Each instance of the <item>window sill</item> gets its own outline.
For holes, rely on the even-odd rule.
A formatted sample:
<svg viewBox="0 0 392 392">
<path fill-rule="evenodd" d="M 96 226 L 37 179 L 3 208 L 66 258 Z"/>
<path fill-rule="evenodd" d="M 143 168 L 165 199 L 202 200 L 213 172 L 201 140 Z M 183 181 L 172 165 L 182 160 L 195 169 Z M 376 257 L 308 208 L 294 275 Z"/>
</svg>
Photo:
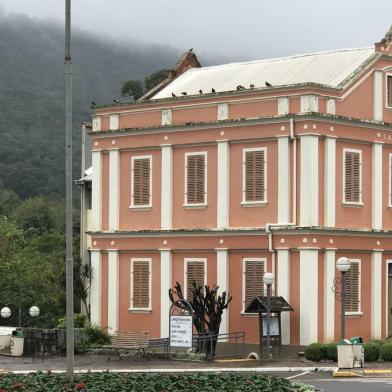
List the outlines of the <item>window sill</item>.
<svg viewBox="0 0 392 392">
<path fill-rule="evenodd" d="M 258 317 L 258 313 L 246 313 L 245 311 L 241 311 L 241 313 L 240 314 L 245 317 L 250 317 L 255 318 L 253 317 Z"/>
<path fill-rule="evenodd" d="M 186 209 L 203 209 L 208 207 L 208 205 L 206 204 L 183 204 L 183 207 Z"/>
<path fill-rule="evenodd" d="M 357 208 L 361 208 L 365 205 L 364 204 L 363 202 L 353 203 L 355 202 L 342 202 L 342 206 L 345 207 Z"/>
<path fill-rule="evenodd" d="M 129 210 L 134 211 L 148 211 L 152 210 L 152 206 L 150 205 L 146 206 L 129 206 Z"/>
<path fill-rule="evenodd" d="M 128 308 L 128 311 L 134 313 L 151 313 L 152 311 L 152 309 L 150 308 L 143 309 L 141 308 Z"/>
<path fill-rule="evenodd" d="M 349 318 L 353 318 L 360 317 L 363 315 L 363 312 L 345 312 L 345 316 Z"/>
<path fill-rule="evenodd" d="M 267 201 L 259 202 L 243 202 L 245 201 L 241 202 L 241 205 L 246 208 L 251 207 L 263 207 L 267 206 L 268 202 Z"/>
</svg>

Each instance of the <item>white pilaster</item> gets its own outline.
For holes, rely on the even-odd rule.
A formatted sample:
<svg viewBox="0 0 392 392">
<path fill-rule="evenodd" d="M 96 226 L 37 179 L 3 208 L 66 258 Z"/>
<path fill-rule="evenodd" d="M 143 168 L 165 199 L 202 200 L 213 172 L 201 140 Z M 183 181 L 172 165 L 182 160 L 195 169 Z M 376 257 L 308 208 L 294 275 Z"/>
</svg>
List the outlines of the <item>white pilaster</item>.
<svg viewBox="0 0 392 392">
<path fill-rule="evenodd" d="M 109 212 L 109 230 L 119 230 L 119 154 L 119 150 L 117 149 L 115 150 L 110 150 L 109 155 Z"/>
<path fill-rule="evenodd" d="M 382 309 L 382 251 L 373 251 L 372 256 L 371 262 L 372 266 L 371 273 L 372 273 L 371 284 L 371 339 L 381 339 L 381 335 L 382 315 L 381 311 Z"/>
<path fill-rule="evenodd" d="M 171 125 L 172 123 L 172 110 L 170 109 L 165 109 L 161 111 L 163 112 L 162 113 L 161 120 L 163 126 Z"/>
<path fill-rule="evenodd" d="M 221 228 L 225 228 L 229 226 L 229 145 L 228 141 L 221 141 L 217 141 L 218 155 L 217 162 L 218 169 L 217 176 L 218 177 L 217 184 L 217 227 Z"/>
<path fill-rule="evenodd" d="M 278 115 L 285 115 L 289 113 L 289 98 L 287 97 L 279 97 L 278 100 Z"/>
<path fill-rule="evenodd" d="M 220 103 L 222 104 L 218 104 L 218 110 L 217 117 L 218 121 L 227 120 L 229 116 L 229 105 L 226 103 Z"/>
<path fill-rule="evenodd" d="M 278 223 L 290 223 L 290 162 L 289 141 L 289 137 L 279 137 L 278 140 Z"/>
<path fill-rule="evenodd" d="M 383 147 L 381 143 L 373 143 L 372 152 L 372 228 L 378 230 L 382 230 L 382 200 L 383 196 L 382 189 L 382 173 L 383 175 L 382 161 Z"/>
<path fill-rule="evenodd" d="M 109 126 L 110 130 L 118 130 L 119 128 L 119 115 L 117 114 L 113 115 L 110 115 L 109 122 Z"/>
<path fill-rule="evenodd" d="M 300 97 L 300 109 L 301 113 L 316 112 L 318 112 L 318 97 L 314 95 L 305 95 Z"/>
<path fill-rule="evenodd" d="M 102 204 L 102 156 L 101 151 L 92 151 L 92 218 L 91 216 L 92 224 L 92 228 L 97 231 L 101 230 Z"/>
<path fill-rule="evenodd" d="M 91 250 L 91 264 L 92 274 L 90 288 L 90 305 L 91 325 L 101 325 L 101 267 L 101 250 Z"/>
<path fill-rule="evenodd" d="M 162 145 L 161 155 L 162 159 L 161 170 L 161 228 L 166 230 L 172 229 L 172 215 L 173 183 L 173 154 L 171 145 Z"/>
<path fill-rule="evenodd" d="M 217 249 L 217 285 L 219 288 L 220 294 L 225 291 L 228 295 L 229 289 L 229 254 L 227 249 Z M 223 313 L 222 317 L 221 322 L 219 333 L 224 334 L 229 332 L 229 319 L 228 308 Z"/>
<path fill-rule="evenodd" d="M 336 207 L 336 138 L 327 136 L 325 140 L 324 177 L 325 182 L 324 199 L 324 226 L 331 227 L 335 227 Z"/>
<path fill-rule="evenodd" d="M 278 272 L 277 277 L 278 295 L 283 296 L 286 301 L 290 303 L 290 278 L 289 255 L 289 249 L 277 249 L 277 256 Z M 282 342 L 283 345 L 290 345 L 290 312 L 283 312 L 281 315 Z"/>
<path fill-rule="evenodd" d="M 161 249 L 160 252 L 160 292 L 160 298 L 161 302 L 160 311 L 161 316 L 160 325 L 160 334 L 161 338 L 167 338 L 169 335 L 169 313 L 171 304 L 169 298 L 168 291 L 172 286 L 172 253 L 170 249 Z"/>
<path fill-rule="evenodd" d="M 376 70 L 375 72 L 374 70 L 373 89 L 373 105 L 374 115 L 373 113 L 374 120 L 378 121 L 382 121 L 383 117 L 383 72 L 381 71 Z"/>
<path fill-rule="evenodd" d="M 319 179 L 318 166 L 319 155 L 318 151 L 319 143 L 318 135 L 302 135 L 300 138 L 300 144 L 301 148 L 300 159 L 301 164 L 300 171 L 300 226 L 318 226 L 318 183 Z"/>
<path fill-rule="evenodd" d="M 118 322 L 119 300 L 119 254 L 117 250 L 108 250 L 108 334 L 114 334 L 118 329 Z"/>
<path fill-rule="evenodd" d="M 336 113 L 336 104 L 335 99 L 329 98 L 326 101 L 326 113 L 335 115 L 334 114 Z"/>
<path fill-rule="evenodd" d="M 301 249 L 300 252 L 300 330 L 300 345 L 308 345 L 318 341 L 318 316 L 319 312 L 318 305 L 318 250 L 312 249 Z"/>
<path fill-rule="evenodd" d="M 335 332 L 335 296 L 332 291 L 332 287 L 334 283 L 336 266 L 335 263 L 336 256 L 335 255 L 335 250 L 327 249 L 329 250 L 325 250 L 324 257 L 324 343 L 334 342 Z"/>
</svg>

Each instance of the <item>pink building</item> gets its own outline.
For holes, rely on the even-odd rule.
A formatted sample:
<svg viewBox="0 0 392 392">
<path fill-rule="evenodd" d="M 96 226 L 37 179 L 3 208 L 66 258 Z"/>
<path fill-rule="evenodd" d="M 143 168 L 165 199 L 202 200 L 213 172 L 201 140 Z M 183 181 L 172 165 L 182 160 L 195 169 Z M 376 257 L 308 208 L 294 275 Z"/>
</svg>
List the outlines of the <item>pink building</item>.
<svg viewBox="0 0 392 392">
<path fill-rule="evenodd" d="M 245 331 L 247 342 L 258 342 L 258 315 L 243 314 L 245 306 L 254 295 L 263 293 L 263 273 L 270 270 L 275 276 L 274 290 L 293 306 L 294 312 L 283 315 L 283 344 L 304 345 L 317 341 L 337 341 L 340 336 L 340 305 L 331 289 L 335 278 L 337 257 L 345 256 L 351 259 L 352 267 L 348 275 L 347 334 L 379 339 L 392 335 L 392 56 L 392 29 L 382 41 L 370 47 L 335 51 L 201 68 L 193 52 L 186 53 L 167 79 L 137 102 L 105 105 L 95 108 L 92 127 L 92 206 L 88 245 L 94 274 L 91 289 L 92 322 L 113 330 L 149 330 L 153 337 L 168 337 L 169 288 L 177 281 L 186 287 L 194 280 L 201 284 L 218 285 L 234 297 L 221 326 L 221 332 Z"/>
</svg>

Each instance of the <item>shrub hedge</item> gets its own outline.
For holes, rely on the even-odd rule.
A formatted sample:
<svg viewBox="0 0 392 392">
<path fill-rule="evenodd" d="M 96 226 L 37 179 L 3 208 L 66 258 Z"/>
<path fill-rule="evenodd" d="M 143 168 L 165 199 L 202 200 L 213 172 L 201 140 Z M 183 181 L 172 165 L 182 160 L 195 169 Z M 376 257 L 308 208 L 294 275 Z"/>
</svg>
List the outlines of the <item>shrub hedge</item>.
<svg viewBox="0 0 392 392">
<path fill-rule="evenodd" d="M 302 391 L 314 391 L 313 387 L 295 383 L 291 384 L 288 380 L 275 378 L 258 374 L 247 374 L 229 373 L 225 374 L 207 373 L 177 374 L 145 374 L 115 373 L 104 372 L 100 373 L 89 373 L 75 375 L 75 385 L 67 384 L 64 374 L 37 373 L 25 376 L 10 374 L 0 374 L 0 392 L 20 391 L 39 392 L 74 392 L 78 391 L 91 392 L 102 392 L 125 391 L 143 392 L 156 391 L 162 392 L 177 391 L 197 392 L 244 391 L 268 391 L 272 392 Z"/>
<path fill-rule="evenodd" d="M 380 356 L 380 350 L 382 343 L 377 341 L 372 341 L 364 344 L 364 356 L 365 362 L 373 362 L 378 360 Z"/>
<path fill-rule="evenodd" d="M 392 343 L 391 341 L 387 341 L 387 342 L 381 345 L 380 350 L 380 356 L 382 360 L 387 361 L 392 361 Z"/>
</svg>

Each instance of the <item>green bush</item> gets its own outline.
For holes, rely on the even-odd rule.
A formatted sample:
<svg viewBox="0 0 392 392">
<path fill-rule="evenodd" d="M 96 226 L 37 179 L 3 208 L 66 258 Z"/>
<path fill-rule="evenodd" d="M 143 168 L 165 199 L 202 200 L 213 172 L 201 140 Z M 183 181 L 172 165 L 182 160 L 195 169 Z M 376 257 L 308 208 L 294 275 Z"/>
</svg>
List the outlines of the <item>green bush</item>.
<svg viewBox="0 0 392 392">
<path fill-rule="evenodd" d="M 84 328 L 86 325 L 87 317 L 83 314 L 76 313 L 75 315 L 74 313 L 74 328 Z M 66 317 L 65 317 L 58 319 L 58 324 L 57 328 L 61 329 L 65 329 L 66 319 Z"/>
<path fill-rule="evenodd" d="M 380 349 L 380 357 L 385 361 L 392 361 L 392 342 L 387 342 L 381 346 Z"/>
<path fill-rule="evenodd" d="M 337 362 L 337 345 L 333 343 L 329 343 L 324 345 L 325 353 L 325 357 L 324 359 L 330 360 L 334 362 Z"/>
<path fill-rule="evenodd" d="M 380 350 L 382 343 L 377 341 L 372 341 L 364 344 L 364 356 L 365 362 L 373 362 L 378 360 L 380 356 Z"/>
<path fill-rule="evenodd" d="M 106 332 L 105 331 L 105 330 L 98 326 L 94 325 L 86 327 L 86 333 L 89 345 L 97 346 L 102 345 L 109 344 L 110 342 L 110 338 Z"/>
<path fill-rule="evenodd" d="M 325 345 L 318 343 L 313 343 L 307 347 L 304 354 L 305 354 L 305 358 L 309 360 L 318 362 L 322 360 L 322 359 L 326 359 L 326 352 Z"/>
</svg>

